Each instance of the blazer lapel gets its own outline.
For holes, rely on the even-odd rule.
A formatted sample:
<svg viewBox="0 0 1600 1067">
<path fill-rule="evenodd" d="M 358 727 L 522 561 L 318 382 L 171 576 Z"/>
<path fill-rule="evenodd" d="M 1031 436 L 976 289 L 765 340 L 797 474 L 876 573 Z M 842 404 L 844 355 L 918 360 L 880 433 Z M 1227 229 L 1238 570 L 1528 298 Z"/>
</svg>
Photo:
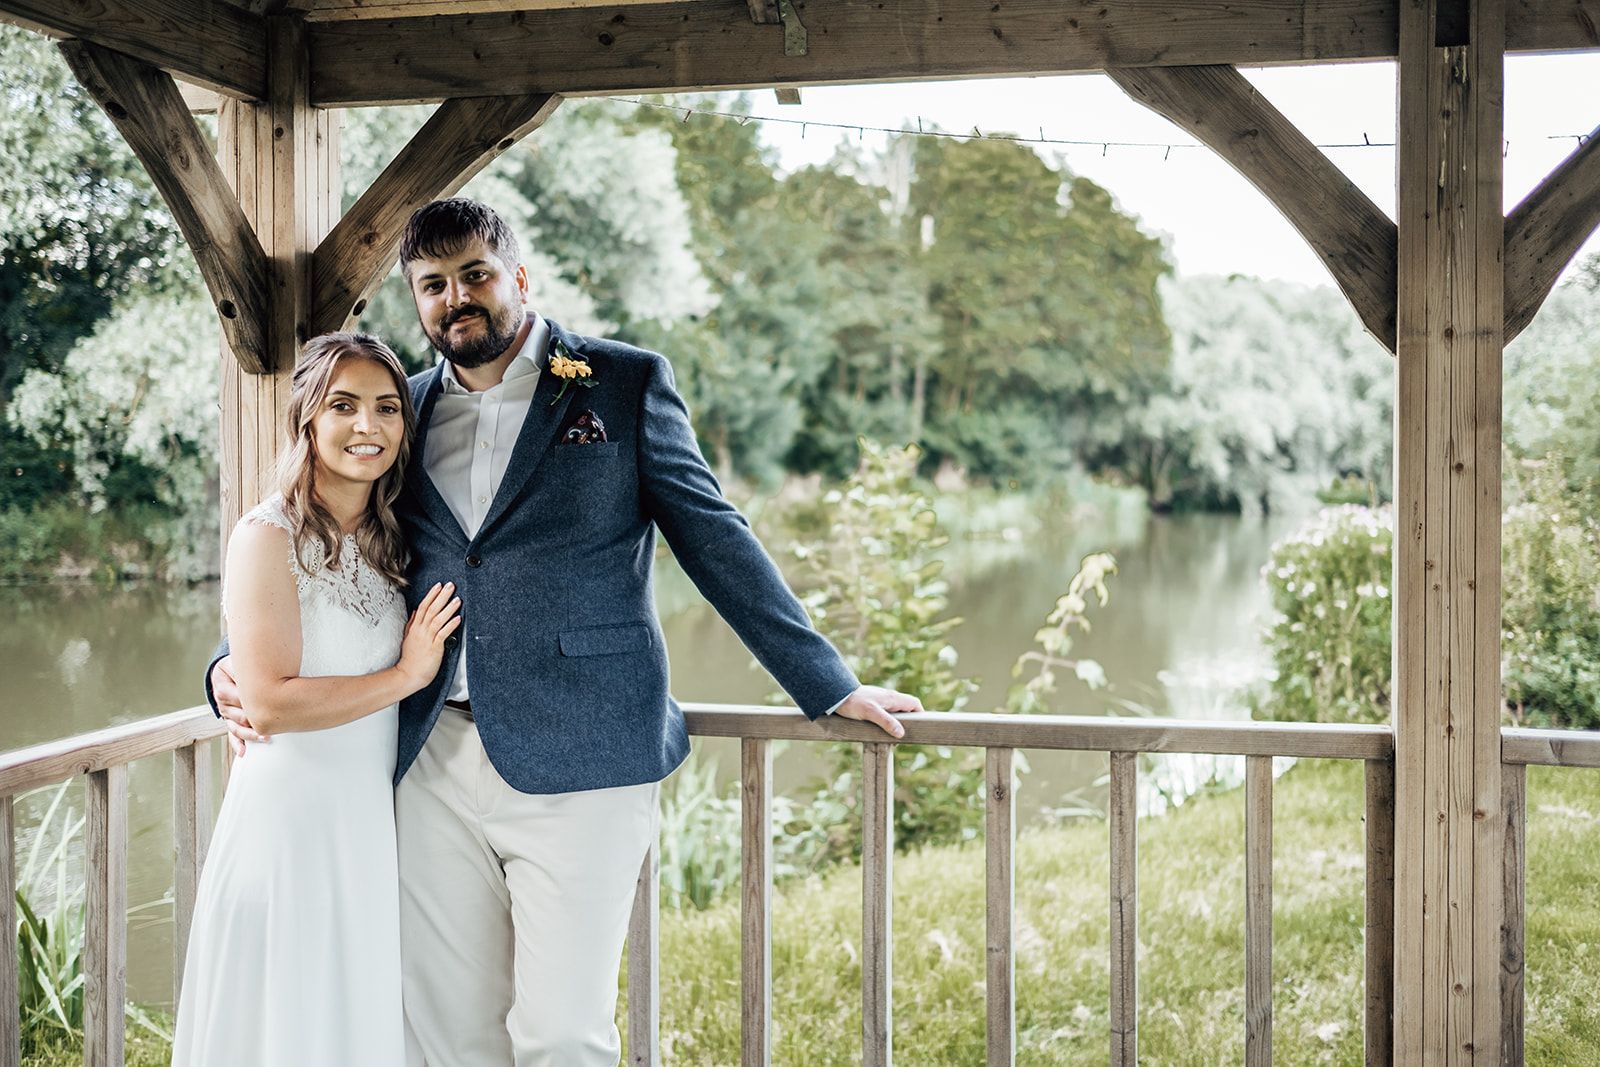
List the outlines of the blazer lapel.
<svg viewBox="0 0 1600 1067">
<path fill-rule="evenodd" d="M 539 356 L 540 371 L 537 387 L 497 493 L 474 541 L 478 541 L 500 518 L 537 468 L 554 440 L 567 412 L 580 388 L 571 388 L 557 401 L 563 383 L 548 371 L 548 353 L 557 339 L 570 351 L 581 355 L 580 338 L 564 330 L 555 322 L 547 319 L 549 334 L 546 351 Z"/>
<path fill-rule="evenodd" d="M 443 363 L 441 361 L 425 378 L 413 396 L 417 422 L 407 477 L 408 486 L 416 498 L 420 511 L 443 531 L 457 533 L 464 539 L 466 535 L 438 488 L 426 470 L 425 459 L 427 442 L 432 414 L 442 390 Z"/>
</svg>

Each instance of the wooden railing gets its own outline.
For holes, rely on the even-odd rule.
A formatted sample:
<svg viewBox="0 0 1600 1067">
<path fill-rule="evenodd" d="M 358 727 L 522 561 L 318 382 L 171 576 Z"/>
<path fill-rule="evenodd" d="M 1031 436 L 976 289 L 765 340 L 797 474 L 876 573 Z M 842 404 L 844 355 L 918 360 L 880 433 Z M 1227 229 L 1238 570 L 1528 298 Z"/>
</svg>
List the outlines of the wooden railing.
<svg viewBox="0 0 1600 1067">
<path fill-rule="evenodd" d="M 1016 749 L 1103 751 L 1110 755 L 1110 1063 L 1121 1067 L 1137 1060 L 1137 760 L 1140 753 L 1242 755 L 1246 761 L 1246 914 L 1245 1061 L 1252 1066 L 1272 1062 L 1272 759 L 1278 757 L 1359 759 L 1366 763 L 1366 1044 L 1368 1063 L 1388 1063 L 1392 1004 L 1394 776 L 1392 731 L 1379 726 L 932 713 L 904 718 L 905 738 L 895 742 L 875 727 L 834 718 L 811 724 L 792 710 L 695 704 L 684 706 L 691 735 L 740 738 L 743 835 L 742 896 L 742 1063 L 765 1066 L 771 1058 L 771 741 L 844 740 L 863 745 L 863 845 L 862 1018 L 863 1064 L 886 1067 L 892 1060 L 892 748 L 901 743 L 986 749 L 986 1016 L 988 1064 L 1012 1064 L 1016 1058 L 1013 907 L 1015 826 L 1012 772 Z M 657 1064 L 656 901 L 652 893 L 638 898 L 630 930 L 629 1059 L 635 1065 Z M 640 886 L 654 884 L 654 858 L 641 871 Z"/>
<path fill-rule="evenodd" d="M 86 775 L 85 872 L 85 926 L 83 947 L 85 1064 L 89 1067 L 120 1067 L 123 1061 L 127 952 L 128 773 L 131 762 L 172 752 L 174 759 L 174 1000 L 179 986 L 198 879 L 213 822 L 213 746 L 205 742 L 222 734 L 223 726 L 206 707 L 198 707 L 0 755 L 0 1007 L 0 1067 L 19 1067 L 21 1062 L 19 1006 L 14 796 L 27 791 Z"/>
<path fill-rule="evenodd" d="M 1140 752 L 1240 755 L 1246 759 L 1245 885 L 1246 901 L 1245 1040 L 1247 1065 L 1272 1062 L 1272 758 L 1277 757 L 1359 759 L 1365 762 L 1366 879 L 1364 1045 L 1368 1064 L 1389 1063 L 1392 1044 L 1394 770 L 1392 733 L 1379 726 L 951 714 L 908 716 L 906 736 L 896 743 L 874 727 L 838 719 L 812 723 L 789 709 L 693 704 L 684 707 L 692 735 L 740 738 L 743 835 L 742 894 L 742 1062 L 762 1066 L 771 1060 L 772 740 L 842 740 L 864 745 L 862 1019 L 864 1064 L 888 1065 L 892 1057 L 892 756 L 895 743 L 979 747 L 986 750 L 986 1024 L 989 1065 L 1016 1060 L 1013 910 L 1015 821 L 1012 775 L 1016 749 L 1103 751 L 1110 757 L 1110 1063 L 1132 1065 L 1137 1059 L 1137 760 Z M 213 755 L 222 724 L 202 707 L 0 755 L 0 932 L 0 1005 L 18 1004 L 14 796 L 86 775 L 85 1063 L 93 1067 L 122 1064 L 126 955 L 128 765 L 171 752 L 174 760 L 174 997 L 179 983 L 198 878 L 212 824 Z M 1522 1061 L 1526 766 L 1600 767 L 1600 732 L 1503 730 L 1506 903 L 1502 975 L 1505 1063 Z M 640 871 L 629 941 L 629 1046 L 632 1065 L 659 1064 L 658 904 L 655 850 Z M 20 1067 L 19 1014 L 0 1010 L 0 1067 Z"/>
</svg>

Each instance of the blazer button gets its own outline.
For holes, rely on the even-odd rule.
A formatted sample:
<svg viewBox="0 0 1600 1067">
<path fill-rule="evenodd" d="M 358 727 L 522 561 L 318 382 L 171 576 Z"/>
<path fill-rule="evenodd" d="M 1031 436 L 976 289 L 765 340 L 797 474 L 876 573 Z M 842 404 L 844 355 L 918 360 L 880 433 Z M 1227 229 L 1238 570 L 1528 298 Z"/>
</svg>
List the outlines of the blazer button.
<svg viewBox="0 0 1600 1067">
<path fill-rule="evenodd" d="M 480 557 L 476 555 L 469 555 L 465 560 L 466 565 L 473 568 L 476 568 L 480 566 L 482 561 Z"/>
<path fill-rule="evenodd" d="M 459 643 L 459 637 L 452 634 L 446 638 L 445 643 L 446 647 L 452 649 L 456 647 Z"/>
</svg>

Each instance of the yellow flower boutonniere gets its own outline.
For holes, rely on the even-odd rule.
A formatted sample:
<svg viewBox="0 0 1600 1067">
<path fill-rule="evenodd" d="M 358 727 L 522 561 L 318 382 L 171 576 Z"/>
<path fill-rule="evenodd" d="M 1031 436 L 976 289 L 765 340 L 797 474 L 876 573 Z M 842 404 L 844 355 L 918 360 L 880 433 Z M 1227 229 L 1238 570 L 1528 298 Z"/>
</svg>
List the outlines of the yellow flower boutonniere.
<svg viewBox="0 0 1600 1067">
<path fill-rule="evenodd" d="M 552 407 L 574 383 L 590 389 L 597 384 L 592 375 L 592 369 L 586 361 L 573 354 L 561 341 L 556 340 L 549 361 L 549 371 L 562 381 L 561 389 L 550 403 Z"/>
</svg>

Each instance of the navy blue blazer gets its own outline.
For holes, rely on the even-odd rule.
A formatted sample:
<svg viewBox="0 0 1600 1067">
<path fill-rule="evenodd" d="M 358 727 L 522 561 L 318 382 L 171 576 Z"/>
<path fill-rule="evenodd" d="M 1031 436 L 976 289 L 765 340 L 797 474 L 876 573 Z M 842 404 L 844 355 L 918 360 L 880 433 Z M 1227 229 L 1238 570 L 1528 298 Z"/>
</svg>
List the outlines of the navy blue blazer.
<svg viewBox="0 0 1600 1067">
<path fill-rule="evenodd" d="M 594 388 L 570 387 L 559 401 L 561 381 L 545 369 L 501 483 L 476 537 L 468 538 L 424 468 L 429 421 L 441 389 L 442 364 L 410 379 L 419 420 L 417 437 L 398 510 L 412 553 L 408 609 L 436 582 L 455 582 L 463 603 L 461 628 L 451 637 L 439 676 L 401 704 L 396 783 L 414 761 L 441 712 L 462 646 L 472 649 L 466 666 L 474 716 L 487 756 L 507 783 L 525 793 L 548 794 L 660 781 L 681 763 L 690 747 L 682 712 L 670 693 L 667 654 L 653 603 L 653 556 L 658 528 L 694 584 L 809 718 L 821 717 L 859 684 L 830 643 L 814 630 L 804 609 L 738 511 L 726 499 L 700 451 L 669 363 L 662 355 L 613 341 L 574 334 L 549 321 L 551 336 L 591 366 Z M 558 431 L 585 408 L 599 416 L 610 440 L 591 444 L 557 443 Z"/>
</svg>

